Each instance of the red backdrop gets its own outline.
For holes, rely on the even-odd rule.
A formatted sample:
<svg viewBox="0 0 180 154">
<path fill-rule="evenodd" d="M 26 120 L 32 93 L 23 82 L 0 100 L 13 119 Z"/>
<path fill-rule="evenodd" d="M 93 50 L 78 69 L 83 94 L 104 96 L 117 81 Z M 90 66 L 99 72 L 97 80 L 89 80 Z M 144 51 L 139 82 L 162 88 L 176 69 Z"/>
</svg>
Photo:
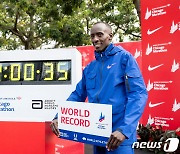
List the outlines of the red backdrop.
<svg viewBox="0 0 180 154">
<path fill-rule="evenodd" d="M 177 129 L 180 125 L 180 109 L 180 97 L 179 93 L 180 87 L 179 72 L 180 74 L 179 68 L 180 54 L 178 53 L 180 50 L 180 19 L 180 0 L 169 0 L 165 1 L 159 0 L 153 1 L 149 0 L 141 1 L 141 8 L 142 38 L 142 52 L 143 56 L 142 63 L 143 72 L 149 95 L 148 103 L 145 110 L 145 114 L 143 114 L 143 124 L 149 123 L 153 125 L 161 125 L 165 129 Z"/>
</svg>

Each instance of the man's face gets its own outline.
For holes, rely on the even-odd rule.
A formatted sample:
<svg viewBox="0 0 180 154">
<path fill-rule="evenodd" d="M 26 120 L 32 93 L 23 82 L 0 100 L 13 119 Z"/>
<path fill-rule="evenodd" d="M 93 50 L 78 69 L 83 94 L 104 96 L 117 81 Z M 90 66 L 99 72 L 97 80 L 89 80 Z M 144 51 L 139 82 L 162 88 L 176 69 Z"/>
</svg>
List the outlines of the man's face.
<svg viewBox="0 0 180 154">
<path fill-rule="evenodd" d="M 111 28 L 108 28 L 105 24 L 101 23 L 97 23 L 99 24 L 96 24 L 92 27 L 91 32 L 91 39 L 92 43 L 95 48 L 96 51 L 104 51 L 104 50 L 110 43 L 112 39 L 112 33 L 110 29 Z"/>
</svg>

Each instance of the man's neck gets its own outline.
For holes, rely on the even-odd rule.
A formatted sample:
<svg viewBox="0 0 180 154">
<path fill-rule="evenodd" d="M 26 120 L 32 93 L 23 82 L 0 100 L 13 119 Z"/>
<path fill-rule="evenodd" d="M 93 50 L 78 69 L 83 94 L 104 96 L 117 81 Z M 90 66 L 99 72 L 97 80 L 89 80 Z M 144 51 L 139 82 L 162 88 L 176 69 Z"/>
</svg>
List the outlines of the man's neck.
<svg viewBox="0 0 180 154">
<path fill-rule="evenodd" d="M 103 49 L 104 50 L 96 51 L 98 53 L 103 53 L 107 48 L 110 44 Z"/>
</svg>

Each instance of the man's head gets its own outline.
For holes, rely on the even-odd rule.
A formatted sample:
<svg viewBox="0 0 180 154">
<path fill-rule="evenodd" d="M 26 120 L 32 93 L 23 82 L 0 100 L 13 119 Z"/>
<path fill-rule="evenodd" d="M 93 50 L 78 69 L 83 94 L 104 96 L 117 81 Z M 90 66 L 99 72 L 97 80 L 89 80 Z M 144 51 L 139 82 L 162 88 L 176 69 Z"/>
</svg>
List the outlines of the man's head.
<svg viewBox="0 0 180 154">
<path fill-rule="evenodd" d="M 109 24 L 102 22 L 99 22 L 95 23 L 91 29 L 91 35 L 90 33 L 92 43 L 95 48 L 96 51 L 101 52 L 105 50 L 108 45 L 109 45 L 112 40 L 112 30 Z"/>
</svg>

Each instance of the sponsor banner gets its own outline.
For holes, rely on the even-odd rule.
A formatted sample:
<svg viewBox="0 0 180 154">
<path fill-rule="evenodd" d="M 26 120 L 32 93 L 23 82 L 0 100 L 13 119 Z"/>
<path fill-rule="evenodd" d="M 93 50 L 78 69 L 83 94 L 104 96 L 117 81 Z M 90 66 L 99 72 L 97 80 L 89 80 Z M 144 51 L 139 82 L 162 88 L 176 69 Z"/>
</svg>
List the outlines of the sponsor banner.
<svg viewBox="0 0 180 154">
<path fill-rule="evenodd" d="M 172 80 L 168 81 L 157 81 L 151 82 L 151 81 L 149 78 L 147 85 L 147 91 L 151 91 L 153 88 L 153 90 L 162 91 L 168 91 L 170 86 L 171 87 L 172 87 L 171 91 L 172 89 L 173 91 L 173 87 L 171 86 L 173 83 L 173 81 Z"/>
<path fill-rule="evenodd" d="M 162 42 L 164 43 L 159 43 L 150 45 L 149 43 L 147 44 L 146 53 L 144 54 L 149 55 L 152 53 L 162 53 L 167 52 L 172 43 L 173 42 Z"/>
<path fill-rule="evenodd" d="M 154 17 L 162 16 L 167 14 L 167 10 L 168 12 L 171 5 L 170 3 L 166 4 L 158 3 L 160 5 L 155 6 L 151 7 L 153 6 L 147 5 L 150 7 L 147 7 L 144 19 L 147 20 Z M 150 8 L 152 9 L 149 9 Z"/>
<path fill-rule="evenodd" d="M 72 102 L 67 101 L 69 102 L 63 102 L 59 103 L 58 122 L 58 129 L 59 127 L 61 133 L 59 137 L 66 139 L 85 143 L 98 145 L 103 146 L 105 146 L 112 132 L 112 105 L 93 103 Z M 93 109 L 98 108 L 98 111 Z"/>
<path fill-rule="evenodd" d="M 142 14 L 141 19 L 142 27 L 142 51 L 143 61 L 142 59 L 143 67 L 143 74 L 149 95 L 147 105 L 144 112 L 142 119 L 142 123 L 145 125 L 153 122 L 154 125 L 161 125 L 165 129 L 177 129 L 180 123 L 179 118 L 180 114 L 179 109 L 180 104 L 179 103 L 180 97 L 179 93 L 180 87 L 179 75 L 180 71 L 179 70 L 180 57 L 179 50 L 180 52 L 179 39 L 180 34 L 179 32 L 180 28 L 180 24 L 179 15 L 180 13 L 179 0 L 173 0 L 164 1 L 158 0 L 156 1 L 141 1 L 141 8 Z M 166 119 L 170 118 L 170 120 Z"/>
<path fill-rule="evenodd" d="M 1 97 L 0 100 L 0 121 L 29 121 L 40 122 L 51 121 L 54 117 L 58 110 L 58 101 L 54 99 L 36 99 L 32 97 L 29 98 L 20 96 L 16 95 L 18 96 L 10 97 Z"/>
<path fill-rule="evenodd" d="M 164 127 L 162 128 L 174 129 L 172 128 L 177 129 L 179 126 L 180 122 L 179 118 L 180 104 L 179 100 L 176 98 L 172 99 L 171 97 L 168 99 L 153 99 L 155 98 L 150 99 L 147 103 L 147 105 L 146 110 L 144 115 L 143 113 L 143 124 L 147 125 L 146 124 L 148 123 L 152 125 L 156 125 L 158 126 L 160 125 Z"/>
<path fill-rule="evenodd" d="M 159 125 L 162 126 L 169 127 L 172 122 L 170 122 L 174 120 L 174 118 L 172 117 L 168 118 L 164 117 L 155 117 L 157 116 L 153 117 L 150 115 L 149 114 L 148 121 L 149 124 L 159 126 Z"/>
</svg>

